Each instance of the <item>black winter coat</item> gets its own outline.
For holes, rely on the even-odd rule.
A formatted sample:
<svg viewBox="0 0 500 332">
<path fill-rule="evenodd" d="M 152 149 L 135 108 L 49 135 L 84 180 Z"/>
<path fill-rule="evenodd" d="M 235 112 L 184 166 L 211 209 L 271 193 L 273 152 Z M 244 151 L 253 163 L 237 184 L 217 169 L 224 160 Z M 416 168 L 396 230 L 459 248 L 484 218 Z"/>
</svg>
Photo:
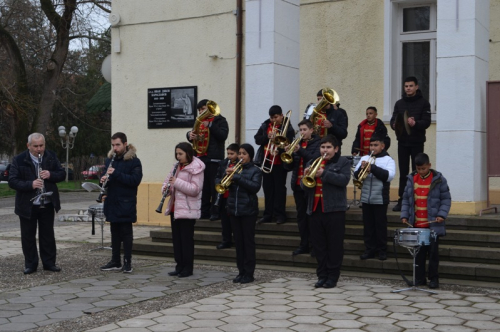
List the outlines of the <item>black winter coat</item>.
<svg viewBox="0 0 500 332">
<path fill-rule="evenodd" d="M 377 125 L 372 136 L 375 136 L 383 139 L 385 146 L 385 150 L 386 152 L 389 148 L 391 143 L 391 139 L 388 135 L 387 129 L 384 123 L 379 119 L 377 119 Z M 361 124 L 365 122 L 365 120 L 358 125 L 356 134 L 355 139 L 352 146 L 351 153 L 352 154 L 356 153 L 356 154 L 360 152 L 361 151 L 356 149 L 362 149 L 360 134 Z M 368 154 L 370 153 L 366 153 L 364 154 Z"/>
<path fill-rule="evenodd" d="M 289 171 L 292 170 L 291 181 L 291 187 L 293 191 L 301 188 L 298 186 L 296 184 L 298 174 L 298 170 L 300 165 L 300 159 L 304 158 L 303 164 L 304 170 L 306 165 L 310 160 L 314 160 L 320 156 L 320 143 L 321 139 L 319 136 L 313 135 L 311 139 L 308 143 L 306 149 L 300 148 L 297 152 L 293 153 L 293 161 L 289 164 L 283 163 L 285 170 Z"/>
<path fill-rule="evenodd" d="M 15 214 L 25 218 L 30 218 L 33 202 L 30 200 L 36 196 L 36 189 L 33 189 L 32 184 L 38 177 L 28 149 L 14 158 L 10 170 L 8 183 L 11 188 L 16 190 L 15 207 Z M 46 192 L 53 192 L 50 198 L 57 213 L 60 209 L 60 201 L 57 184 L 56 183 L 64 180 L 66 175 L 65 171 L 61 166 L 54 152 L 46 150 L 42 159 L 42 169 L 50 171 L 50 178 L 44 180 Z"/>
<path fill-rule="evenodd" d="M 112 166 L 115 170 L 109 177 L 107 184 L 107 196 L 104 202 L 104 206 L 103 211 L 107 221 L 112 222 L 137 222 L 137 190 L 142 178 L 142 166 L 140 161 L 137 157 L 135 148 L 132 144 L 128 144 L 128 149 L 123 156 L 115 157 Z M 113 151 L 112 149 L 108 154 L 108 158 L 106 161 L 106 171 L 109 166 Z"/>
<path fill-rule="evenodd" d="M 346 111 L 339 107 L 336 111 L 333 106 L 329 108 L 331 109 L 326 110 L 326 118 L 332 123 L 332 127 L 327 129 L 327 134 L 335 136 L 340 145 L 342 145 L 342 140 L 346 138 L 348 134 L 347 127 L 348 129 L 348 120 Z"/>
<path fill-rule="evenodd" d="M 225 117 L 219 115 L 215 116 L 209 126 L 210 131 L 209 142 L 207 150 L 207 158 L 210 159 L 220 160 L 224 159 L 225 153 L 225 142 L 228 136 L 229 130 L 228 123 Z M 189 134 L 191 131 L 186 132 L 186 137 L 189 142 L 193 142 L 189 138 Z"/>
<path fill-rule="evenodd" d="M 254 163 L 259 166 L 261 166 L 264 158 L 264 148 L 268 145 L 269 141 L 267 130 L 270 123 L 270 119 L 268 119 L 262 123 L 257 133 L 254 135 L 255 143 L 260 146 L 254 158 Z M 295 131 L 290 123 L 287 129 L 286 136 L 289 142 L 293 142 L 295 135 Z M 278 154 L 275 158 L 281 158 Z M 285 150 L 279 149 L 280 153 Z"/>
<path fill-rule="evenodd" d="M 408 111 L 408 117 L 413 117 L 416 123 L 415 126 L 411 127 L 411 135 L 407 134 L 406 130 L 402 130 L 397 137 L 398 142 L 404 146 L 422 145 L 426 140 L 426 129 L 431 125 L 431 111 L 429 102 L 423 98 L 421 91 L 418 89 L 416 95 L 412 97 L 403 96 L 403 98 L 397 101 L 394 107 L 394 111 L 390 121 L 391 128 L 395 129 L 395 124 L 398 114 L 404 114 L 405 111 Z"/>
<path fill-rule="evenodd" d="M 250 162 L 243 165 L 243 169 L 241 173 L 234 175 L 232 184 L 229 188 L 229 194 L 226 205 L 229 214 L 235 216 L 257 216 L 259 211 L 258 208 L 258 201 L 257 194 L 261 188 L 262 178 L 262 173 L 260 169 L 251 162 Z"/>
</svg>

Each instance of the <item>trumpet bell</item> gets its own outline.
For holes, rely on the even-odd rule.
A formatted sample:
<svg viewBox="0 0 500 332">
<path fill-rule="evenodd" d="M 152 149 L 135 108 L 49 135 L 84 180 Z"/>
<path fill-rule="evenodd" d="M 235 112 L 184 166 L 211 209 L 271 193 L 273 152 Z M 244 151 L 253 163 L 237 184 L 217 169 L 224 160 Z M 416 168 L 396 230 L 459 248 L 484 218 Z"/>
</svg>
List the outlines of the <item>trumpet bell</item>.
<svg viewBox="0 0 500 332">
<path fill-rule="evenodd" d="M 216 184 L 215 188 L 218 193 L 220 194 L 224 194 L 226 192 L 226 188 L 220 184 Z"/>
<path fill-rule="evenodd" d="M 280 155 L 282 161 L 288 164 L 290 164 L 293 160 L 293 156 L 290 154 L 285 152 L 281 154 L 281 157 Z"/>
<path fill-rule="evenodd" d="M 309 188 L 314 188 L 316 186 L 316 182 L 314 178 L 310 176 L 307 176 L 303 177 L 302 181 L 305 186 Z"/>
</svg>

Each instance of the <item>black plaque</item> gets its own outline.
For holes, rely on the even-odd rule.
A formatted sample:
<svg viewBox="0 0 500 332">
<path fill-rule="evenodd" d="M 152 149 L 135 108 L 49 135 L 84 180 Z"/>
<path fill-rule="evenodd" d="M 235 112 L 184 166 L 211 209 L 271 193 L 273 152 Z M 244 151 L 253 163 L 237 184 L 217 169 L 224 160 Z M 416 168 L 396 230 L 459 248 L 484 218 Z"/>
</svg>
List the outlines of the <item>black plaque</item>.
<svg viewBox="0 0 500 332">
<path fill-rule="evenodd" d="M 197 86 L 189 87 L 157 88 L 148 89 L 148 129 L 171 128 L 193 128 L 196 115 L 197 93 Z"/>
</svg>

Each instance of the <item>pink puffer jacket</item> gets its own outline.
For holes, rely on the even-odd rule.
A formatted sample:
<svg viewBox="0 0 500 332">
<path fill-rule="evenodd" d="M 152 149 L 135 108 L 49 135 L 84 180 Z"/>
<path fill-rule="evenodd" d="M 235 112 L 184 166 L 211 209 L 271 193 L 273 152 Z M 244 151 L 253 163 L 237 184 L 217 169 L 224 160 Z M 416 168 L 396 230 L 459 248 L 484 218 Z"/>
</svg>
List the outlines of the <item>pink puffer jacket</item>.
<svg viewBox="0 0 500 332">
<path fill-rule="evenodd" d="M 205 164 L 201 160 L 196 157 L 193 157 L 193 161 L 181 170 L 177 170 L 175 183 L 170 189 L 170 194 L 174 199 L 170 199 L 164 215 L 169 215 L 172 209 L 172 205 L 175 201 L 174 216 L 175 219 L 199 219 L 201 215 L 201 200 L 204 177 Z M 172 173 L 173 169 L 166 178 L 163 184 L 162 191 L 167 185 Z"/>
</svg>

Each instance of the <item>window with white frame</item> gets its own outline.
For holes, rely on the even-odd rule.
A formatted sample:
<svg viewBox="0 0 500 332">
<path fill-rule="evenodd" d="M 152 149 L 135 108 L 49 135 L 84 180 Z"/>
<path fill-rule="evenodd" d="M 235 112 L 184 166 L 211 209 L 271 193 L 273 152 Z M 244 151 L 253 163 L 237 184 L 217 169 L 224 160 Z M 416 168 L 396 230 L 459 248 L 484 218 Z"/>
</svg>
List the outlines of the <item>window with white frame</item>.
<svg viewBox="0 0 500 332">
<path fill-rule="evenodd" d="M 411 76 L 416 76 L 419 82 L 419 86 L 424 98 L 430 102 L 432 113 L 435 113 L 436 97 L 436 32 L 437 12 L 436 1 L 386 0 L 386 23 L 385 27 L 386 35 L 385 47 L 388 57 L 385 62 L 385 81 L 386 95 L 385 99 L 386 109 L 390 109 L 390 114 L 384 114 L 384 119 L 388 120 L 392 114 L 393 105 L 402 95 L 404 78 Z"/>
</svg>

